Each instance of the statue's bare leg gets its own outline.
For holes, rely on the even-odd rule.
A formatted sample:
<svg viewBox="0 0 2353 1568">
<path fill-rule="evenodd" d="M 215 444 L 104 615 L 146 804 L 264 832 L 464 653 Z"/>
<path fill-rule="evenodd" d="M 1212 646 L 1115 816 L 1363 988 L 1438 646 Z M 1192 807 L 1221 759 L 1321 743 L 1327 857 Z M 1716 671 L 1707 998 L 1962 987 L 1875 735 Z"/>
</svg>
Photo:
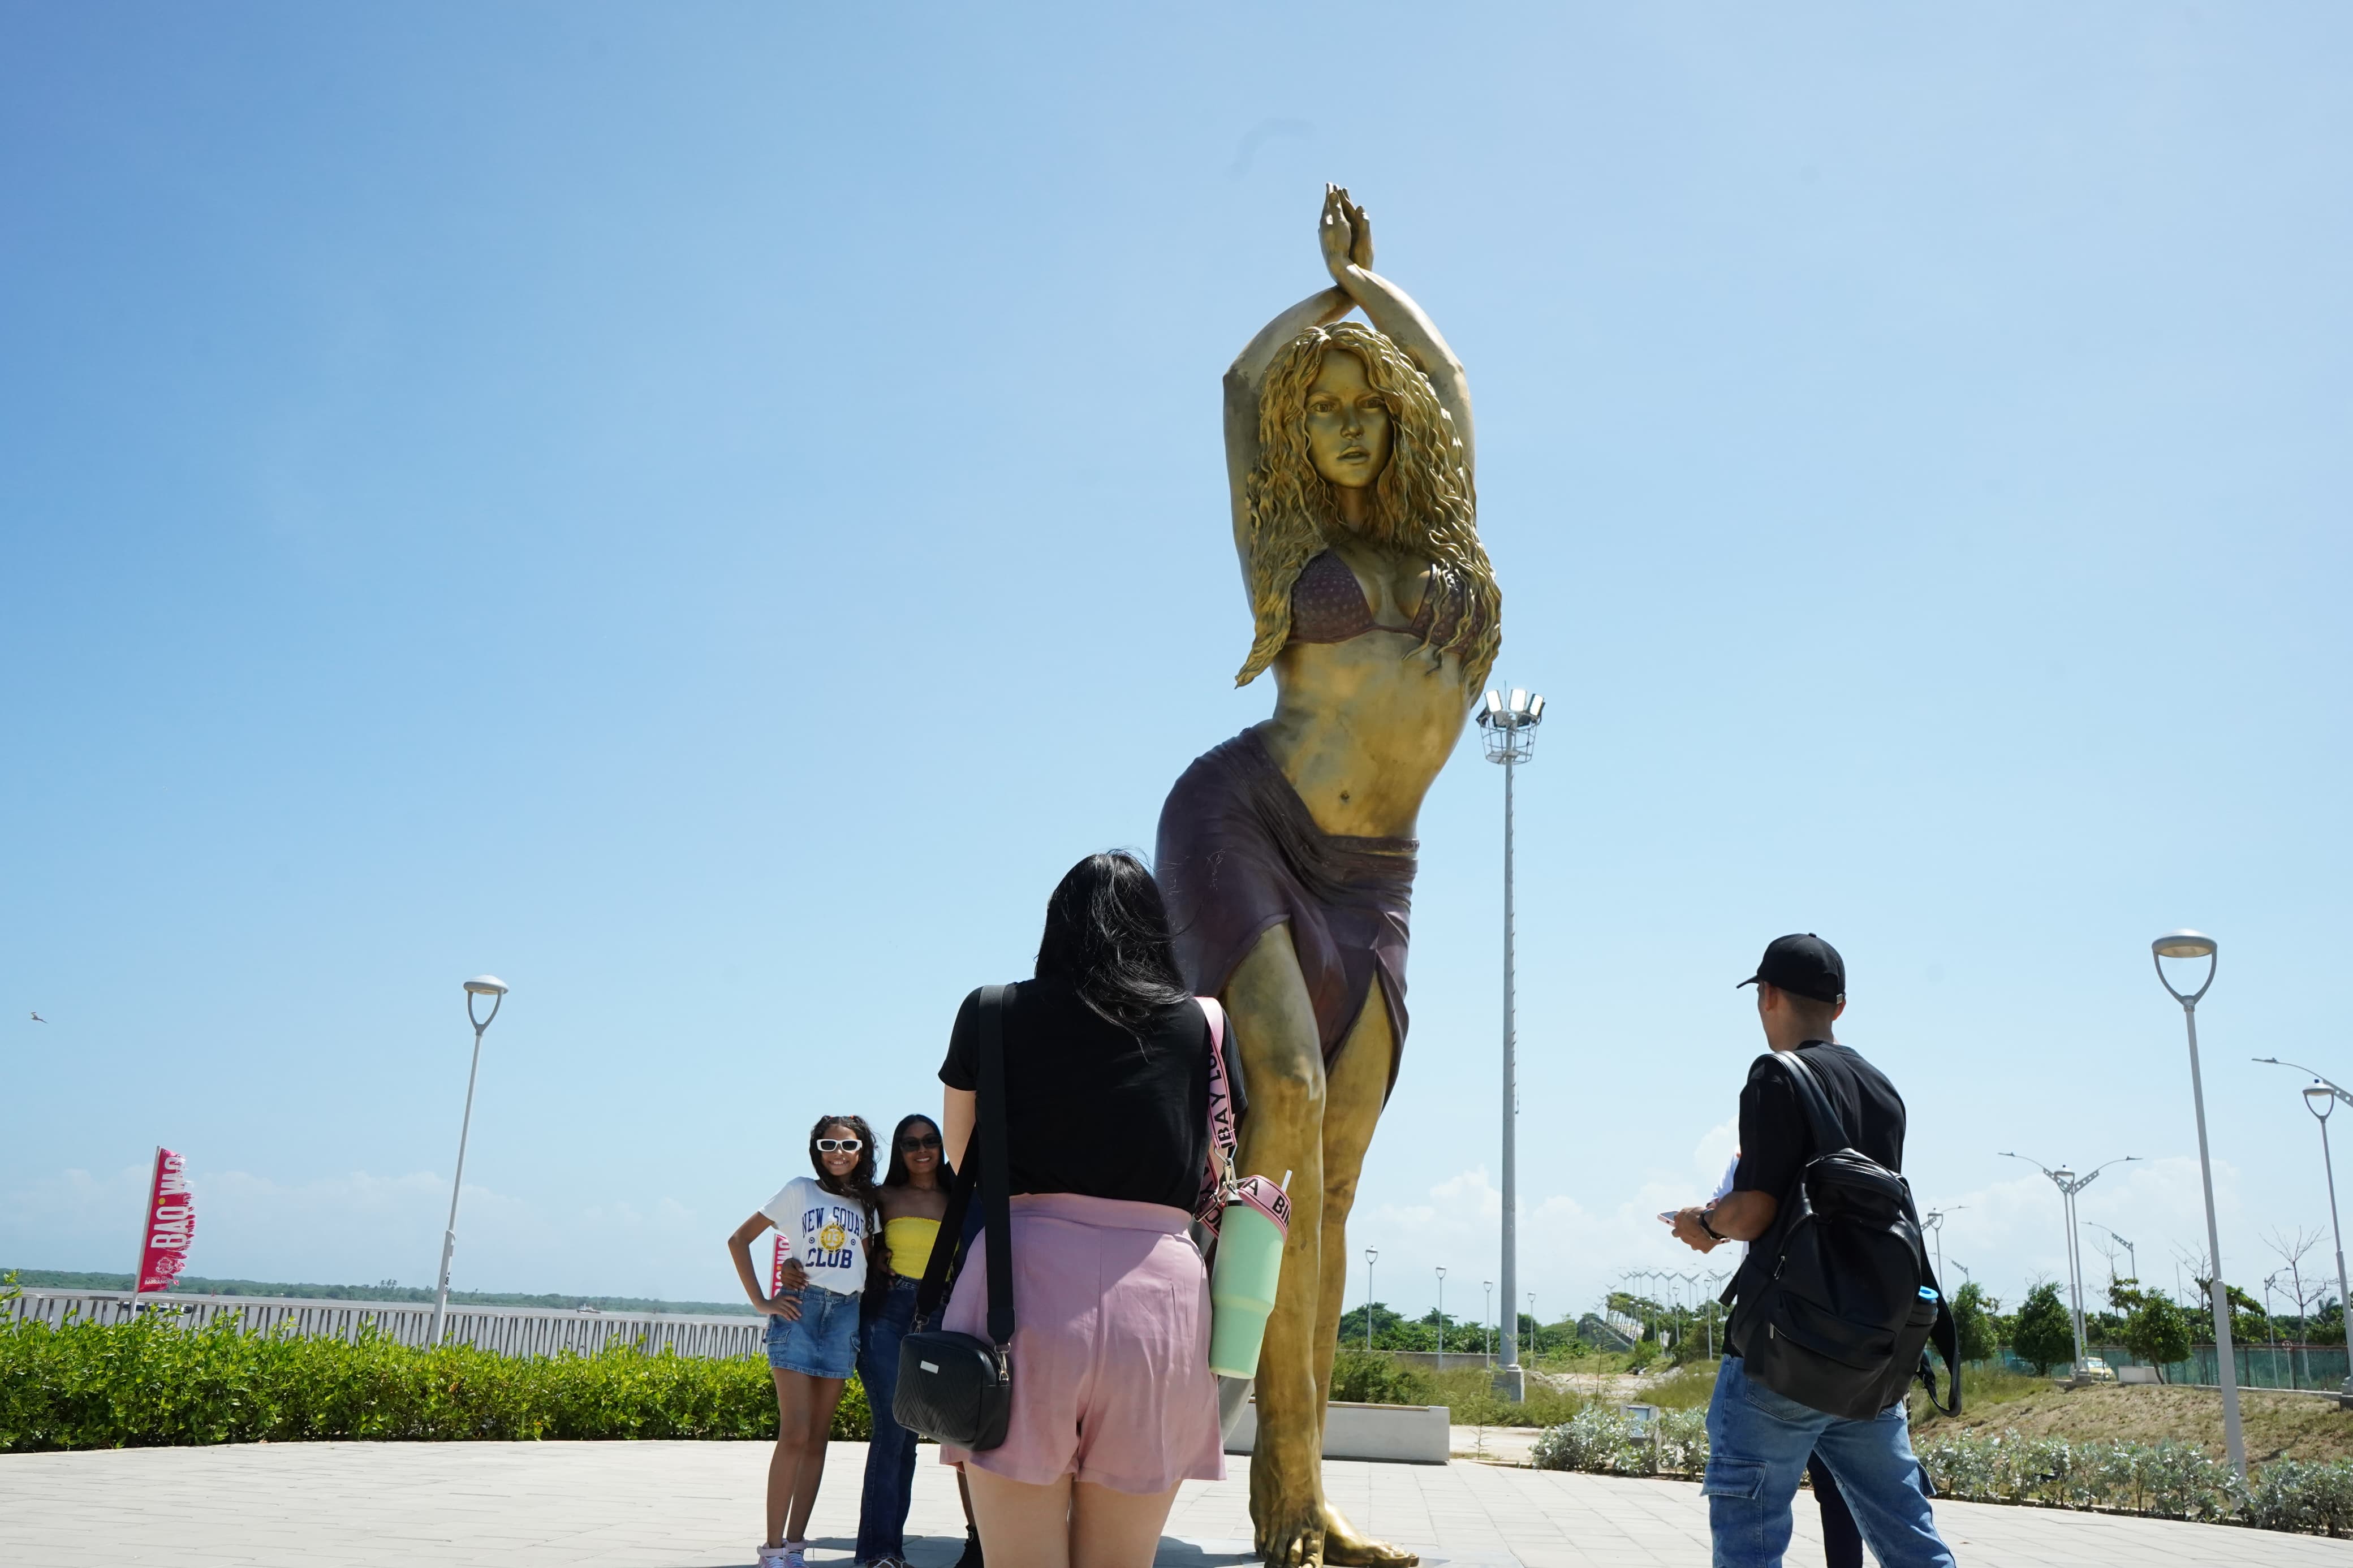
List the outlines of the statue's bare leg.
<svg viewBox="0 0 2353 1568">
<path fill-rule="evenodd" d="M 1241 1170 L 1276 1176 L 1290 1171 L 1291 1218 L 1275 1303 L 1267 1326 L 1255 1385 L 1257 1433 L 1251 1461 L 1250 1503 L 1256 1548 L 1269 1565 L 1318 1564 L 1324 1545 L 1320 1424 L 1324 1389 L 1314 1360 L 1322 1271 L 1323 1128 L 1325 1086 L 1318 1028 L 1286 923 L 1270 928 L 1238 967 L 1220 998 L 1232 1017 L 1249 1099 L 1239 1155 Z"/>
<path fill-rule="evenodd" d="M 1396 1047 L 1388 1008 L 1377 982 L 1344 1045 L 1328 1069 L 1324 1103 L 1321 1276 L 1314 1354 L 1319 1384 L 1318 1418 L 1324 1415 L 1350 1258 L 1345 1232 L 1363 1164 L 1387 1095 Z M 1325 1534 L 1324 1563 L 1335 1568 L 1406 1568 L 1420 1561 L 1413 1552 L 1362 1534 L 1326 1499 L 1322 1505 Z"/>
<path fill-rule="evenodd" d="M 1270 1319 L 1257 1380 L 1258 1433 L 1251 1465 L 1251 1505 L 1256 1547 L 1266 1564 L 1412 1564 L 1415 1555 L 1361 1536 L 1330 1506 L 1322 1489 L 1322 1428 L 1346 1269 L 1345 1223 L 1386 1090 L 1395 1047 L 1383 999 L 1372 994 L 1326 1080 L 1318 1030 L 1286 924 L 1270 929 L 1238 968 L 1222 998 L 1234 1019 L 1250 1100 L 1240 1157 L 1243 1170 L 1271 1174 L 1290 1170 L 1293 1210 L 1276 1306 Z"/>
</svg>

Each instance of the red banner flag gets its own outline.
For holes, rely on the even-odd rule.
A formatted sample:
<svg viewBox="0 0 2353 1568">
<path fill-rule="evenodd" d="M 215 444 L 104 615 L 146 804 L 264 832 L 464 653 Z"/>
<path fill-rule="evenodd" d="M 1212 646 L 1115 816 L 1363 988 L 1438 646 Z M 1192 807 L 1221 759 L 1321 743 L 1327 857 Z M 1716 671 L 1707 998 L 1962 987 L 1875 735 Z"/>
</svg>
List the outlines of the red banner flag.
<svg viewBox="0 0 2353 1568">
<path fill-rule="evenodd" d="M 185 1268 L 195 1226 L 194 1202 L 185 1177 L 185 1159 L 179 1154 L 161 1147 L 157 1149 L 134 1293 L 169 1289 Z"/>
</svg>

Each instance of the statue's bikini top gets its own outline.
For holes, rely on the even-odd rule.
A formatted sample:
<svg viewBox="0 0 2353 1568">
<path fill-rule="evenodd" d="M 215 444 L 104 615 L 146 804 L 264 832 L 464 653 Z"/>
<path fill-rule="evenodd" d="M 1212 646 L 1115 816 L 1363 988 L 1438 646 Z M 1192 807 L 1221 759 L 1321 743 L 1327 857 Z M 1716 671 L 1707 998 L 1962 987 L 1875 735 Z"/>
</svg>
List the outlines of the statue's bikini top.
<svg viewBox="0 0 2353 1568">
<path fill-rule="evenodd" d="M 1397 626 L 1378 621 L 1354 571 L 1335 553 L 1326 549 L 1303 566 L 1292 587 L 1291 642 L 1325 644 L 1345 642 L 1376 629 L 1397 632 L 1432 641 L 1447 640 L 1431 635 L 1435 603 L 1441 595 L 1434 589 L 1425 592 L 1419 610 L 1407 626 Z"/>
</svg>

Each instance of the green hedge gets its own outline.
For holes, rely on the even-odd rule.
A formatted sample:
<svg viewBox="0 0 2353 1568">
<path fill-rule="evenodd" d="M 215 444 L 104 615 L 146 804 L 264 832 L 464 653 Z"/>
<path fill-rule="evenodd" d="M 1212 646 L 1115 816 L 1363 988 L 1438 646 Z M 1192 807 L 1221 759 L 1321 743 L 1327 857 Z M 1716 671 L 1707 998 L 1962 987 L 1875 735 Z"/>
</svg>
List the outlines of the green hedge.
<svg viewBox="0 0 2353 1568">
<path fill-rule="evenodd" d="M 461 1346 L 418 1350 L 367 1331 L 356 1341 L 242 1332 L 234 1317 L 192 1331 L 166 1314 L 150 1313 L 122 1324 L 0 1322 L 0 1452 L 296 1440 L 760 1439 L 776 1436 L 776 1399 L 767 1366 L 759 1359 L 712 1360 L 613 1347 L 591 1355 L 514 1358 Z M 853 1378 L 837 1412 L 832 1436 L 863 1441 L 871 1427 L 863 1392 Z"/>
</svg>

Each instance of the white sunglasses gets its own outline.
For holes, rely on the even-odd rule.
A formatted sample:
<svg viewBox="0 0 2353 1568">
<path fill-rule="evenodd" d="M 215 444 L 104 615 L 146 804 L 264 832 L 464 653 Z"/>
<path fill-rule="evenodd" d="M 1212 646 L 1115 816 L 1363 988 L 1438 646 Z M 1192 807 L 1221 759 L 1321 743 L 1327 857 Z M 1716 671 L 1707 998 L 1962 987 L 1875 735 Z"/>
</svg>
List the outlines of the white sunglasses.
<svg viewBox="0 0 2353 1568">
<path fill-rule="evenodd" d="M 816 1141 L 818 1152 L 828 1153 L 836 1152 L 857 1153 L 863 1146 L 862 1141 L 855 1138 L 842 1139 L 821 1138 Z"/>
</svg>

